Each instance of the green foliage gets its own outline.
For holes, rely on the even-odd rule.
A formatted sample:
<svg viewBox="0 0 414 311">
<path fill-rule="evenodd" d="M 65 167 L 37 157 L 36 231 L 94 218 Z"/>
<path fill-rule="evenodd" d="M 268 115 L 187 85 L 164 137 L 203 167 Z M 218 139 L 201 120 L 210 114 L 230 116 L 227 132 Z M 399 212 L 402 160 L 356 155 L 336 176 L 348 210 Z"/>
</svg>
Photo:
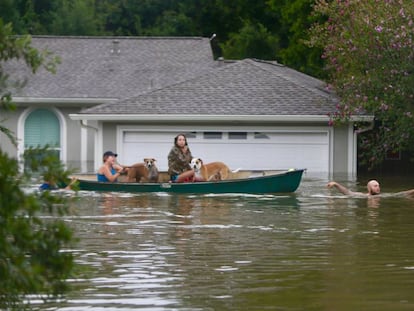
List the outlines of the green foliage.
<svg viewBox="0 0 414 311">
<path fill-rule="evenodd" d="M 65 168 L 61 161 L 59 160 L 58 153 L 51 149 L 47 145 L 42 147 L 32 148 L 26 149 L 23 156 L 24 160 L 24 172 L 27 176 L 27 179 L 31 177 L 36 177 L 38 176 L 42 178 L 42 181 L 46 181 L 52 185 L 60 188 L 64 187 L 69 184 L 70 179 L 69 175 L 73 173 Z"/>
<path fill-rule="evenodd" d="M 79 36 L 84 35 L 94 35 L 98 34 L 98 23 L 94 15 L 95 15 L 94 0 L 60 0 L 56 2 L 56 9 L 50 13 L 51 21 L 48 31 L 50 34 L 63 35 L 75 35 Z"/>
<path fill-rule="evenodd" d="M 1 17 L 7 22 L 5 23 L 13 22 L 14 24 L 14 29 L 18 29 L 20 31 L 24 30 L 25 26 L 21 18 L 20 10 L 19 9 L 21 6 L 21 0 L 4 0 L 0 1 L 0 17 Z"/>
<path fill-rule="evenodd" d="M 50 71 L 55 72 L 56 66 L 59 61 L 59 57 L 52 57 L 52 53 L 46 50 L 39 51 L 31 46 L 31 36 L 14 36 L 11 23 L 4 25 L 2 19 L 0 19 L 0 60 L 3 62 L 15 59 L 22 59 L 34 74 L 41 65 Z M 0 66 L 2 75 L 4 71 Z"/>
<path fill-rule="evenodd" d="M 332 86 L 342 99 L 336 114 L 332 116 L 334 122 L 364 112 L 374 115 L 376 119 L 375 129 L 360 136 L 360 142 L 361 154 L 360 163 L 365 164 L 372 168 L 381 163 L 386 152 L 412 149 L 414 138 L 413 116 L 414 82 L 414 8 L 412 0 L 367 0 L 329 1 L 320 0 L 315 7 L 315 12 L 324 16 L 326 21 L 315 25 L 311 30 L 312 36 L 311 44 L 323 47 Z"/>
<path fill-rule="evenodd" d="M 191 20 L 187 16 L 182 13 L 178 13 L 174 11 L 165 11 L 157 20 L 157 26 L 151 29 L 151 35 L 158 36 L 189 36 L 197 34 L 193 29 L 193 24 Z"/>
<path fill-rule="evenodd" d="M 54 298 L 64 293 L 67 289 L 67 280 L 71 275 L 74 264 L 73 254 L 61 251 L 74 241 L 71 229 L 58 217 L 67 214 L 67 199 L 58 195 L 52 195 L 50 191 L 38 192 L 31 192 L 25 191 L 25 183 L 30 180 L 30 172 L 40 174 L 43 178 L 58 183 L 67 179 L 68 173 L 64 169 L 58 158 L 46 148 L 37 150 L 31 149 L 26 154 L 26 164 L 28 169 L 25 174 L 19 174 L 19 161 L 11 158 L 0 149 L 0 310 L 21 310 L 27 306 L 26 301 L 30 301 L 31 295 L 40 295 L 44 299 Z M 47 51 L 39 52 L 31 46 L 30 36 L 15 37 L 10 24 L 4 25 L 0 18 L 0 92 L 1 96 L 0 108 L 4 110 L 13 109 L 11 91 L 19 84 L 18 80 L 14 80 L 6 74 L 3 68 L 3 63 L 12 60 L 23 60 L 33 73 L 41 66 L 51 71 L 55 70 L 56 62 Z M 0 124 L 0 130 L 8 136 L 11 140 L 15 141 L 13 134 L 6 128 Z"/>
<path fill-rule="evenodd" d="M 237 34 L 230 34 L 231 39 L 221 45 L 224 57 L 230 59 L 257 58 L 267 60 L 274 60 L 278 44 L 277 43 L 277 38 L 271 35 L 267 29 L 262 24 L 254 25 L 247 21 L 245 25 Z"/>
<path fill-rule="evenodd" d="M 309 39 L 309 35 L 308 30 L 312 24 L 320 19 L 311 14 L 313 5 L 316 0 L 269 0 L 268 3 L 270 7 L 277 15 L 279 21 L 280 27 L 277 32 L 280 38 L 280 48 L 277 54 L 278 59 L 285 65 L 306 73 L 316 77 L 325 78 L 326 76 L 323 70 L 322 48 L 316 47 L 309 47 L 306 43 Z"/>
<path fill-rule="evenodd" d="M 52 195 L 49 191 L 29 193 L 24 192 L 23 183 L 25 179 L 18 172 L 18 163 L 15 159 L 11 159 L 0 150 L 0 283 L 0 309 L 21 308 L 26 295 L 40 294 L 46 298 L 50 298 L 63 293 L 68 289 L 65 280 L 70 276 L 73 266 L 73 258 L 71 253 L 61 251 L 73 241 L 72 232 L 62 220 L 56 219 L 52 221 L 41 216 L 53 214 L 60 216 L 66 213 L 64 196 Z M 46 171 L 53 172 L 53 160 Z"/>
</svg>

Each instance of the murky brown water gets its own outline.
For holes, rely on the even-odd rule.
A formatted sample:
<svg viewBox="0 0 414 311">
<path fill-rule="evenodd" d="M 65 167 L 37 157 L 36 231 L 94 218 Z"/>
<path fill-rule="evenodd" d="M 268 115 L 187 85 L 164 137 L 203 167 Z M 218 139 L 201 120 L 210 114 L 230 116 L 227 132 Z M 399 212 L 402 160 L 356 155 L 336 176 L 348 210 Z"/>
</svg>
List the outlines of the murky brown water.
<svg viewBox="0 0 414 311">
<path fill-rule="evenodd" d="M 85 269 L 80 278 L 72 281 L 73 290 L 65 301 L 36 305 L 43 310 L 323 310 L 414 310 L 414 199 L 388 197 L 375 200 L 347 198 L 325 188 L 327 180 L 305 179 L 295 194 L 282 196 L 219 195 L 194 196 L 188 195 L 147 194 L 141 195 L 81 193 L 82 198 L 74 208 L 76 215 L 67 218 L 80 240 L 74 252 L 78 262 Z M 347 183 L 357 189 L 358 185 Z"/>
</svg>

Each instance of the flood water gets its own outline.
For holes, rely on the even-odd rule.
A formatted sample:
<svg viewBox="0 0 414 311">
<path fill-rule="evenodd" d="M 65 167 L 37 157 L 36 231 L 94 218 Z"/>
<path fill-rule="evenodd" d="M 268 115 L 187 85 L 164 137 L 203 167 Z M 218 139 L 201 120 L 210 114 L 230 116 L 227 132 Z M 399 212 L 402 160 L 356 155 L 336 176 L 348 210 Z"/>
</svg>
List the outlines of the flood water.
<svg viewBox="0 0 414 311">
<path fill-rule="evenodd" d="M 65 219 L 73 227 L 80 242 L 71 250 L 82 268 L 77 279 L 71 280 L 72 292 L 62 301 L 44 304 L 39 301 L 35 305 L 42 310 L 277 310 L 414 310 L 414 198 L 384 197 L 369 200 L 365 198 L 348 198 L 325 188 L 327 180 L 309 178 L 305 176 L 297 192 L 289 195 L 218 195 L 122 194 L 78 193 L 80 199 L 72 206 L 73 214 Z M 414 188 L 414 182 L 399 183 L 389 180 L 382 182 L 382 192 Z M 347 182 L 351 188 L 365 191 L 358 183 Z"/>
</svg>

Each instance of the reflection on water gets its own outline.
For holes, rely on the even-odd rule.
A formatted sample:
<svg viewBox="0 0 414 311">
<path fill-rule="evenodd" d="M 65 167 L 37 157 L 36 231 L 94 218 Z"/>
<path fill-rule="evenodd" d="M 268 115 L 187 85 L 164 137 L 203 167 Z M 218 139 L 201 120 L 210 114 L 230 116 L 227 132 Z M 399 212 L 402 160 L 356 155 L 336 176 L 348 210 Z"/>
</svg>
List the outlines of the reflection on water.
<svg viewBox="0 0 414 311">
<path fill-rule="evenodd" d="M 219 195 L 117 194 L 80 193 L 81 199 L 73 208 L 76 213 L 66 219 L 75 230 L 80 242 L 73 251 L 85 271 L 78 278 L 71 281 L 74 289 L 64 301 L 38 305 L 39 309 L 46 310 L 410 310 L 414 309 L 412 294 L 414 287 L 414 200 L 400 198 L 350 199 L 325 189 L 326 180 L 305 180 L 294 195 Z"/>
</svg>

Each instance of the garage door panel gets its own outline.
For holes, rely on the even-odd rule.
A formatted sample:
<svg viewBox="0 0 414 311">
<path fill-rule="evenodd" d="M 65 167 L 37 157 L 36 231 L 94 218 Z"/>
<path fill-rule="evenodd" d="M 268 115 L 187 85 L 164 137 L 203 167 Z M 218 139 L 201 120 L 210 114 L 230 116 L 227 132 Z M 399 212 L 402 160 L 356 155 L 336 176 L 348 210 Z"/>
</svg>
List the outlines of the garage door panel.
<svg viewBox="0 0 414 311">
<path fill-rule="evenodd" d="M 240 145 L 230 146 L 214 145 L 210 144 L 208 147 L 197 144 L 192 144 L 192 152 L 193 156 L 201 157 L 205 162 L 220 161 L 227 162 L 231 169 L 241 168 L 242 169 L 251 169 L 264 170 L 294 168 L 305 168 L 319 172 L 325 170 L 329 161 L 328 145 L 305 145 L 307 146 L 289 144 L 285 145 L 281 144 L 257 144 L 253 146 Z"/>
<path fill-rule="evenodd" d="M 327 132 L 283 132 L 265 133 L 267 138 L 255 139 L 252 132 L 246 140 L 232 140 L 224 138 L 219 140 L 211 139 L 204 139 L 202 133 L 198 133 L 196 137 L 188 138 L 189 145 L 194 157 L 202 158 L 204 162 L 221 161 L 227 163 L 231 169 L 264 170 L 295 168 L 306 168 L 310 171 L 317 172 L 328 172 L 329 164 L 329 141 Z M 139 162 L 145 157 L 153 157 L 157 159 L 159 169 L 164 171 L 168 169 L 168 154 L 173 144 L 175 134 L 164 132 L 156 132 L 150 133 L 135 131 L 128 131 L 123 134 L 124 139 L 119 158 L 121 163 L 128 165 Z"/>
<path fill-rule="evenodd" d="M 260 143 L 261 141 L 279 144 L 322 144 L 320 143 L 326 144 L 327 142 L 328 132 L 276 132 L 274 133 L 263 133 L 269 138 L 255 139 L 255 141 Z"/>
<path fill-rule="evenodd" d="M 122 153 L 120 152 L 119 160 L 122 164 L 127 165 L 131 165 L 135 163 L 143 162 L 143 159 L 148 157 L 155 158 L 157 161 L 158 168 L 163 170 L 168 167 L 167 161 L 167 157 L 171 147 L 171 143 L 164 143 L 148 144 L 147 142 L 143 143 L 133 142 L 135 143 L 124 143 Z"/>
</svg>

